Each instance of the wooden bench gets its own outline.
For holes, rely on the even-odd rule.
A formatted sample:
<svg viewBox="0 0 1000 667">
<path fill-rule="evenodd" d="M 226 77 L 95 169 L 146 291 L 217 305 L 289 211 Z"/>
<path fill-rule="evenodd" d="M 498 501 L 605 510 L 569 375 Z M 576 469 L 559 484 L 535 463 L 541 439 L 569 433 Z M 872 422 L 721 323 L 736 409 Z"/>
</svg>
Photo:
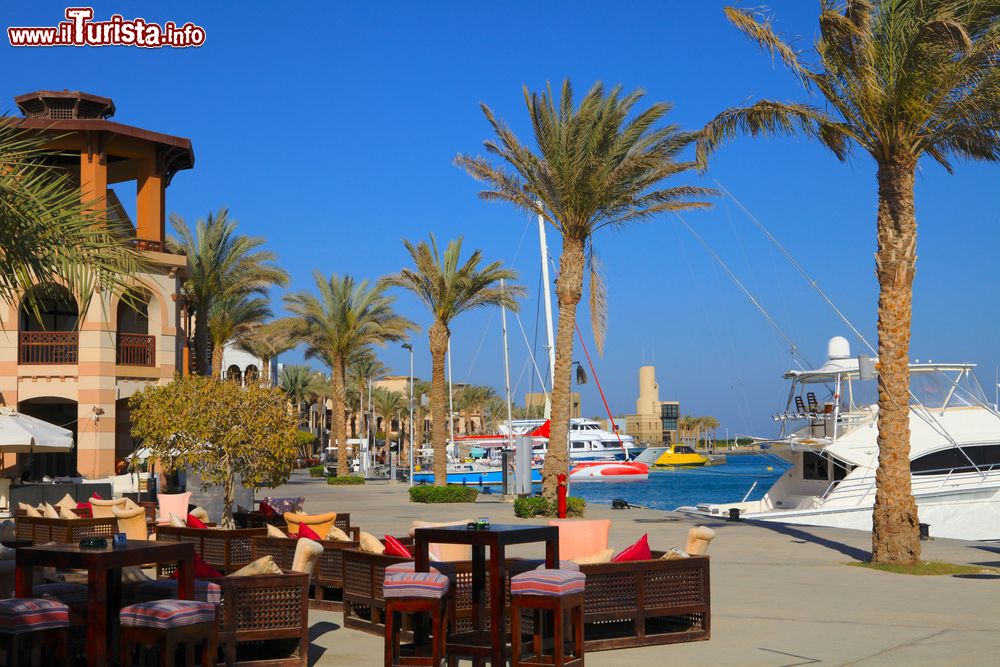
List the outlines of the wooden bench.
<svg viewBox="0 0 1000 667">
<path fill-rule="evenodd" d="M 20 516 L 15 516 L 16 538 L 20 540 L 30 540 L 34 546 L 51 542 L 74 544 L 85 538 L 104 538 L 110 541 L 118 530 L 117 521 L 114 517 L 108 518 L 91 518 L 69 519 Z"/>
<path fill-rule="evenodd" d="M 236 529 L 197 528 L 161 526 L 157 528 L 157 541 L 192 542 L 195 546 L 196 553 L 208 564 L 224 574 L 228 574 L 241 568 L 251 562 L 251 538 L 266 535 L 266 528 Z M 170 574 L 172 565 L 166 564 L 158 567 L 158 575 Z"/>
<path fill-rule="evenodd" d="M 360 543 L 352 540 L 347 542 L 322 540 L 318 542 L 324 550 L 317 563 L 312 576 L 312 593 L 309 604 L 311 608 L 338 611 L 343 609 L 344 571 L 343 566 L 343 554 L 346 549 L 358 549 Z M 258 536 L 252 539 L 251 552 L 251 559 L 255 560 L 264 556 L 271 555 L 278 566 L 285 570 L 291 570 L 297 540 L 277 537 Z"/>
</svg>

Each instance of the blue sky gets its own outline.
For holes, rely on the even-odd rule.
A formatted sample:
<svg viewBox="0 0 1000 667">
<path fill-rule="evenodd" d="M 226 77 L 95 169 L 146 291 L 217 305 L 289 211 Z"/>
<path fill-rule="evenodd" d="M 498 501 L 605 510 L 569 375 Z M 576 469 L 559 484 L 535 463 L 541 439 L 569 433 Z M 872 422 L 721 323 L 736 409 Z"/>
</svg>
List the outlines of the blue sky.
<svg viewBox="0 0 1000 667">
<path fill-rule="evenodd" d="M 530 138 L 521 91 L 570 78 L 581 95 L 594 81 L 647 90 L 647 100 L 674 102 L 670 121 L 695 129 L 724 108 L 764 97 L 803 99 L 791 77 L 727 24 L 717 0 L 651 2 L 438 2 L 430 3 L 94 2 L 96 19 L 116 12 L 158 23 L 191 21 L 207 29 L 206 45 L 190 50 L 111 48 L 0 49 L 5 66 L 2 109 L 14 111 L 13 96 L 37 89 L 78 89 L 114 98 L 118 121 L 193 139 L 197 166 L 175 176 L 166 209 L 191 221 L 227 205 L 245 233 L 263 236 L 292 276 L 292 290 L 311 289 L 313 270 L 373 278 L 397 270 L 408 261 L 400 239 L 465 237 L 465 244 L 516 267 L 529 292 L 520 316 L 529 340 L 535 336 L 539 278 L 537 237 L 530 221 L 507 205 L 482 203 L 477 183 L 451 164 L 457 152 L 477 153 L 490 132 L 477 104 L 484 100 L 527 142 Z M 596 238 L 606 270 L 611 317 L 605 354 L 594 362 L 615 413 L 634 410 L 638 367 L 655 359 L 662 398 L 681 400 L 683 413 L 716 415 L 731 432 L 773 435 L 770 415 L 783 407 L 785 388 L 780 374 L 791 365 L 788 348 L 692 237 L 670 217 Z M 867 337 L 874 341 L 876 290 L 874 274 L 875 182 L 871 160 L 860 153 L 842 165 L 824 149 L 801 139 L 738 139 L 715 155 L 709 173 L 686 180 L 708 185 L 722 184 L 777 236 Z M 927 162 L 917 178 L 917 209 L 920 232 L 911 354 L 917 360 L 974 361 L 991 396 L 1000 353 L 996 257 L 1000 239 L 995 195 L 1000 166 L 960 163 L 954 176 Z M 686 218 L 756 295 L 810 361 L 821 362 L 829 336 L 850 333 L 730 199 L 719 199 L 712 210 L 689 213 Z M 503 387 L 498 313 L 482 311 L 453 323 L 454 379 Z M 807 47 L 815 32 L 818 1 L 771 0 L 780 29 Z M 6 25 L 56 25 L 66 4 L 40 1 L 5 5 Z M 530 385 L 526 346 L 511 320 L 511 372 L 519 398 Z M 399 294 L 398 309 L 425 328 L 430 319 L 412 297 Z M 380 356 L 398 374 L 407 372 L 407 353 L 392 347 Z M 594 383 L 580 387 L 587 415 L 603 413 Z M 417 375 L 430 376 L 425 335 L 415 337 Z M 585 332 L 589 316 L 583 307 L 579 320 Z"/>
</svg>

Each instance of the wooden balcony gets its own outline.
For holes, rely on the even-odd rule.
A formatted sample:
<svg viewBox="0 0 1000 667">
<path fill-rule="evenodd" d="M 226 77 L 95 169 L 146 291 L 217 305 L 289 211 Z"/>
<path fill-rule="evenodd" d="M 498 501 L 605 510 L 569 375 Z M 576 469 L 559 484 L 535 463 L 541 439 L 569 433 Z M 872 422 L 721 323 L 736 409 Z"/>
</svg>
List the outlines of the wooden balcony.
<svg viewBox="0 0 1000 667">
<path fill-rule="evenodd" d="M 155 336 L 138 334 L 119 333 L 117 347 L 117 365 L 123 365 L 152 367 L 156 366 L 155 343 Z"/>
<path fill-rule="evenodd" d="M 65 365 L 78 363 L 79 336 L 77 331 L 21 331 L 19 335 L 19 363 L 23 365 L 35 365 L 50 364 Z"/>
</svg>

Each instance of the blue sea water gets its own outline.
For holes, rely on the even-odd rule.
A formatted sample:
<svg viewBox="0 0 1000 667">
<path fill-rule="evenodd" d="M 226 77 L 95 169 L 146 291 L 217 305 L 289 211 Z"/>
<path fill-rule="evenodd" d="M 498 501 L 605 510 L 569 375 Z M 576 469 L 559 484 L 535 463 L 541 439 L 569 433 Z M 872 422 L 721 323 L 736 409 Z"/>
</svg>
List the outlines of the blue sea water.
<svg viewBox="0 0 1000 667">
<path fill-rule="evenodd" d="M 623 499 L 632 504 L 654 509 L 671 510 L 684 505 L 741 501 L 756 481 L 757 484 L 747 500 L 758 500 L 762 497 L 787 467 L 787 463 L 775 456 L 749 454 L 729 456 L 725 464 L 696 468 L 651 470 L 647 481 L 611 482 L 579 482 L 571 484 L 570 495 L 584 498 L 588 503 L 610 505 L 613 499 Z"/>
</svg>

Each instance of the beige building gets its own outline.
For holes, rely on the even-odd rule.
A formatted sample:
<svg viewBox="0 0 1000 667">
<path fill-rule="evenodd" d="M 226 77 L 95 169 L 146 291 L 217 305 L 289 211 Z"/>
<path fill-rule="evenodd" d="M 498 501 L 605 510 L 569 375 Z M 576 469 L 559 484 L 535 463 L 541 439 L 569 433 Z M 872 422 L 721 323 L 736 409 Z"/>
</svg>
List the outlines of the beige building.
<svg viewBox="0 0 1000 667">
<path fill-rule="evenodd" d="M 659 396 L 659 385 L 655 379 L 655 366 L 642 366 L 639 370 L 639 396 L 636 402 L 636 413 L 624 416 L 625 432 L 635 437 L 638 442 L 646 442 L 652 444 L 668 444 L 678 442 L 678 421 L 680 414 L 679 401 L 660 401 Z"/>
<path fill-rule="evenodd" d="M 149 271 L 135 276 L 133 292 L 138 309 L 109 294 L 96 294 L 85 313 L 80 311 L 79 299 L 60 284 L 37 285 L 41 313 L 25 307 L 22 299 L 0 304 L 0 403 L 73 430 L 76 446 L 71 454 L 34 455 L 30 464 L 31 478 L 78 474 L 94 479 L 111 475 L 132 447 L 127 399 L 146 384 L 169 382 L 175 372 L 186 368 L 187 358 L 179 286 L 187 267 L 186 257 L 165 252 L 165 191 L 177 171 L 193 168 L 194 158 L 191 141 L 107 120 L 116 112 L 112 100 L 84 93 L 41 91 L 14 98 L 25 119 L 19 119 L 19 127 L 51 138 L 50 145 L 61 153 L 59 160 L 74 184 L 80 185 L 82 199 L 107 210 L 109 218 L 120 224 L 149 263 Z M 134 182 L 135 220 L 131 220 L 110 185 Z M 7 454 L 4 466 L 26 465 L 26 455 Z"/>
<path fill-rule="evenodd" d="M 544 409 L 546 401 L 546 393 L 542 392 L 535 392 L 533 393 L 526 393 L 524 399 L 524 404 L 526 408 L 536 408 L 540 410 Z M 570 419 L 582 417 L 581 410 L 581 400 L 579 392 L 572 392 L 570 402 Z"/>
</svg>

